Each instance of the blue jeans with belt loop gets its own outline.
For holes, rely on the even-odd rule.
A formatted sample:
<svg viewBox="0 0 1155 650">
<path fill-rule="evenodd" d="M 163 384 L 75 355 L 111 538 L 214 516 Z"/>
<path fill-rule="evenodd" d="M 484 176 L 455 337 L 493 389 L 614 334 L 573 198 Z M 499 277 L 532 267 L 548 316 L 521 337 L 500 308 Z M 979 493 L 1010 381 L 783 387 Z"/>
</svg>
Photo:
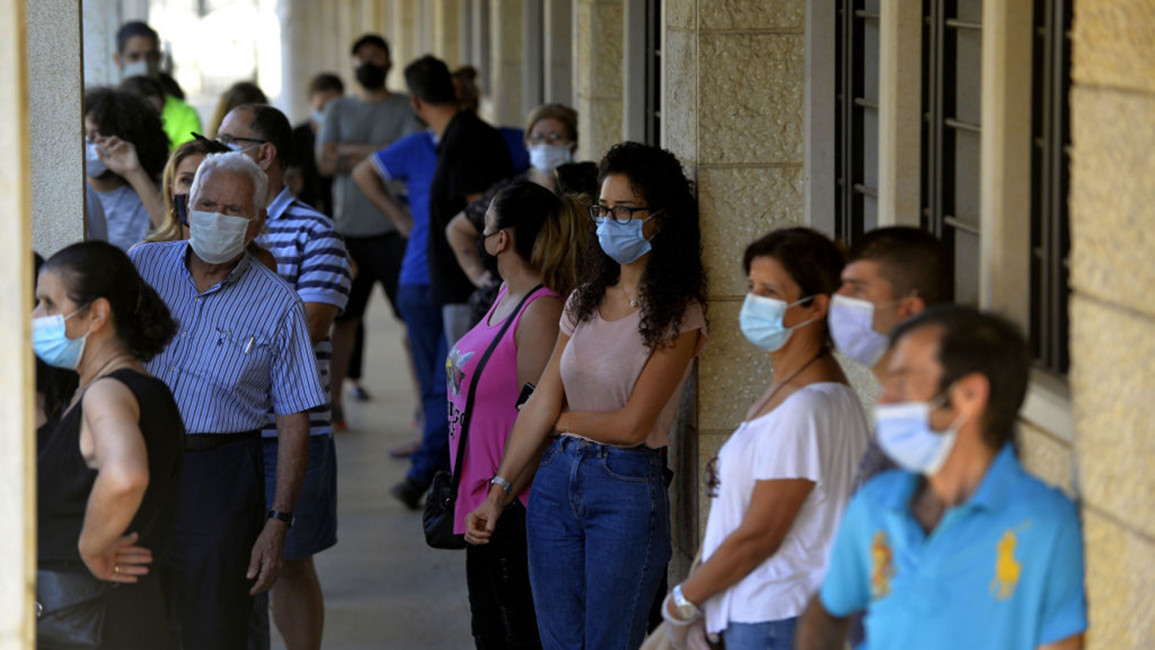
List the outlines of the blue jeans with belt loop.
<svg viewBox="0 0 1155 650">
<path fill-rule="evenodd" d="M 532 487 L 527 514 L 527 533 L 530 579 L 544 649 L 635 650 L 647 632 L 648 614 L 671 553 L 669 506 L 663 471 L 665 464 L 660 451 L 644 447 L 622 448 L 599 444 L 570 436 L 561 436 L 546 449 Z"/>
</svg>

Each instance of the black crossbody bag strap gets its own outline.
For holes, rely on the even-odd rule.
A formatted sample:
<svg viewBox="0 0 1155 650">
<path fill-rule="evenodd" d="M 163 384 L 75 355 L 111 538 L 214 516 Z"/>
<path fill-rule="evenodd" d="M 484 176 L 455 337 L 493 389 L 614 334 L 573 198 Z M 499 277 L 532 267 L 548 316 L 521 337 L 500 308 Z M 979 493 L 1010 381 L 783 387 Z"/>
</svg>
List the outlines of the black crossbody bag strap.
<svg viewBox="0 0 1155 650">
<path fill-rule="evenodd" d="M 462 416 L 458 446 L 451 483 L 455 495 L 460 482 L 462 466 L 476 390 L 482 372 L 490 356 L 526 303 L 543 285 L 539 284 L 527 293 L 521 300 L 513 312 L 506 318 L 499 331 L 490 343 L 474 370 L 468 391 L 465 405 Z"/>
</svg>

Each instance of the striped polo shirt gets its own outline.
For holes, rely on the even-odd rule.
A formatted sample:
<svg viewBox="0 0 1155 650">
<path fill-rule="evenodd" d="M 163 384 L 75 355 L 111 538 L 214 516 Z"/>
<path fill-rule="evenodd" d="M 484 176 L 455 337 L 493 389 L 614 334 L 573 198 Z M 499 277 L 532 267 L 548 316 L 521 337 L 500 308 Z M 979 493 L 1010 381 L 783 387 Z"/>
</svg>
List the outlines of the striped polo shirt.
<svg viewBox="0 0 1155 650">
<path fill-rule="evenodd" d="M 342 311 L 347 303 L 351 284 L 351 270 L 343 238 L 336 232 L 332 220 L 292 196 L 286 186 L 267 208 L 266 232 L 256 238 L 257 243 L 276 258 L 278 274 L 294 287 L 303 302 L 332 304 Z M 326 396 L 331 395 L 329 368 L 332 356 L 332 341 L 327 336 L 314 347 L 321 381 Z M 312 435 L 323 435 L 331 433 L 331 406 L 327 398 L 325 405 L 310 412 L 310 431 Z M 275 437 L 275 417 L 270 413 L 270 423 L 263 432 L 264 437 Z"/>
<path fill-rule="evenodd" d="M 326 403 L 308 334 L 303 305 L 291 286 L 246 253 L 228 276 L 203 292 L 199 292 L 186 263 L 191 250 L 187 240 L 144 244 L 128 253 L 143 279 L 162 297 L 178 327 L 174 338 L 167 348 L 146 365 L 149 372 L 166 383 L 174 395 L 187 432 L 201 434 L 242 432 L 264 428 L 270 410 L 281 415 L 303 412 Z"/>
</svg>

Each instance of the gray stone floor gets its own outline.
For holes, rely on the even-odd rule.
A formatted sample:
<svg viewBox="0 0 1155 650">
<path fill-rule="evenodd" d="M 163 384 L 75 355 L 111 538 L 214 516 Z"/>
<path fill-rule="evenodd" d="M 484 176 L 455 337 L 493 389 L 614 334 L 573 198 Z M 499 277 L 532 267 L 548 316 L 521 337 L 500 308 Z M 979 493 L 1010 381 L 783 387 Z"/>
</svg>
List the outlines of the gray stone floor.
<svg viewBox="0 0 1155 650">
<path fill-rule="evenodd" d="M 370 305 L 367 320 L 367 349 L 363 384 L 373 400 L 361 404 L 345 399 L 349 430 L 336 435 L 339 469 L 339 525 L 337 546 L 317 556 L 316 562 L 325 597 L 326 615 L 323 647 L 327 650 L 367 650 L 372 649 L 431 650 L 472 648 L 463 551 L 437 551 L 426 547 L 421 530 L 420 512 L 408 511 L 387 493 L 390 487 L 403 478 L 409 462 L 390 458 L 387 450 L 412 440 L 415 434 L 411 424 L 415 402 L 401 342 L 402 330 L 379 291 Z M 274 630 L 274 649 L 285 648 Z"/>
</svg>

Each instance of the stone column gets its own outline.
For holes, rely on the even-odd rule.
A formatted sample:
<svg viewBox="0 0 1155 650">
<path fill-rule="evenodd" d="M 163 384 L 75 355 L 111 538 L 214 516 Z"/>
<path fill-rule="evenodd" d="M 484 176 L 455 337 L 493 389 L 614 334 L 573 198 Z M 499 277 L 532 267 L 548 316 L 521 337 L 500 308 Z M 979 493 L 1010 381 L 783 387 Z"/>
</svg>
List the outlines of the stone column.
<svg viewBox="0 0 1155 650">
<path fill-rule="evenodd" d="M 463 0 L 436 0 L 429 5 L 432 12 L 433 44 L 431 49 L 435 55 L 444 60 L 452 71 L 465 61 L 464 43 L 461 37 L 465 15 Z"/>
<path fill-rule="evenodd" d="M 622 107 L 623 83 L 623 0 L 574 0 L 573 81 L 573 107 L 578 111 L 580 140 L 577 160 L 599 160 L 610 147 L 622 139 L 623 112 Z"/>
<path fill-rule="evenodd" d="M 7 18 L 0 22 L 0 210 L 6 217 L 0 221 L 0 367 L 5 368 L 0 380 L 0 503 L 4 504 L 4 516 L 0 518 L 0 557 L 4 557 L 5 569 L 0 572 L 0 650 L 26 650 L 35 647 L 34 588 L 36 556 L 35 445 L 33 411 L 34 362 L 29 345 L 33 279 L 31 249 L 32 168 L 27 154 L 32 143 L 30 107 L 26 101 L 31 67 L 26 44 L 26 0 L 0 0 L 0 14 Z M 79 34 L 77 30 L 67 51 L 79 58 Z M 79 134 L 74 124 L 71 134 Z M 49 84 L 49 79 L 38 79 L 42 83 Z M 73 2 L 72 12 L 80 10 Z M 73 183 L 83 181 L 74 175 Z"/>
<path fill-rule="evenodd" d="M 525 2 L 534 0 L 491 0 L 490 28 L 491 32 L 491 77 L 488 88 L 493 107 L 493 117 L 498 125 L 520 125 L 524 118 L 524 90 L 523 83 L 525 31 Z"/>
<path fill-rule="evenodd" d="M 573 99 L 572 61 L 573 8 L 573 0 L 547 0 L 544 2 L 543 33 L 544 101 L 572 105 Z"/>
<path fill-rule="evenodd" d="M 83 240 L 85 235 L 85 187 L 82 101 L 83 103 L 81 35 L 81 11 L 74 0 L 26 0 L 27 40 L 28 118 L 30 141 L 36 145 L 29 151 L 31 167 L 33 242 L 35 249 L 46 257 L 68 244 Z"/>
<path fill-rule="evenodd" d="M 1150 395 L 1155 382 L 1155 304 L 1151 299 L 1155 285 L 1155 238 L 1150 229 L 1151 206 L 1155 203 L 1155 158 L 1150 154 L 1155 138 L 1155 26 L 1155 12 L 1148 0 L 1076 0 L 1074 4 L 1070 222 L 1072 242 L 1071 359 L 1070 384 L 1076 430 L 1075 440 L 1086 550 L 1087 597 L 1090 609 L 1089 649 L 1149 648 L 1155 636 L 1155 601 L 1150 580 L 1155 571 L 1155 438 L 1155 402 Z"/>
<path fill-rule="evenodd" d="M 391 38 L 390 43 L 393 66 L 388 79 L 389 88 L 405 90 L 404 67 L 424 53 L 418 50 L 418 43 L 419 17 L 415 0 L 392 0 L 390 9 L 391 27 Z"/>
<path fill-rule="evenodd" d="M 740 421 L 745 410 L 769 383 L 769 357 L 746 342 L 737 325 L 738 313 L 747 289 L 739 261 L 747 244 L 775 228 L 801 223 L 804 218 L 803 150 L 804 0 L 786 0 L 774 3 L 750 0 L 719 3 L 706 0 L 673 0 L 667 4 L 662 106 L 664 146 L 678 156 L 697 183 L 704 253 L 710 288 L 710 343 L 698 364 L 698 437 L 680 440 L 676 453 L 687 459 L 696 457 L 696 466 L 685 467 L 678 483 L 689 488 L 676 508 L 675 541 L 681 552 L 693 553 L 708 504 L 701 491 L 703 468 Z M 607 47 L 614 39 L 598 39 Z"/>
</svg>

